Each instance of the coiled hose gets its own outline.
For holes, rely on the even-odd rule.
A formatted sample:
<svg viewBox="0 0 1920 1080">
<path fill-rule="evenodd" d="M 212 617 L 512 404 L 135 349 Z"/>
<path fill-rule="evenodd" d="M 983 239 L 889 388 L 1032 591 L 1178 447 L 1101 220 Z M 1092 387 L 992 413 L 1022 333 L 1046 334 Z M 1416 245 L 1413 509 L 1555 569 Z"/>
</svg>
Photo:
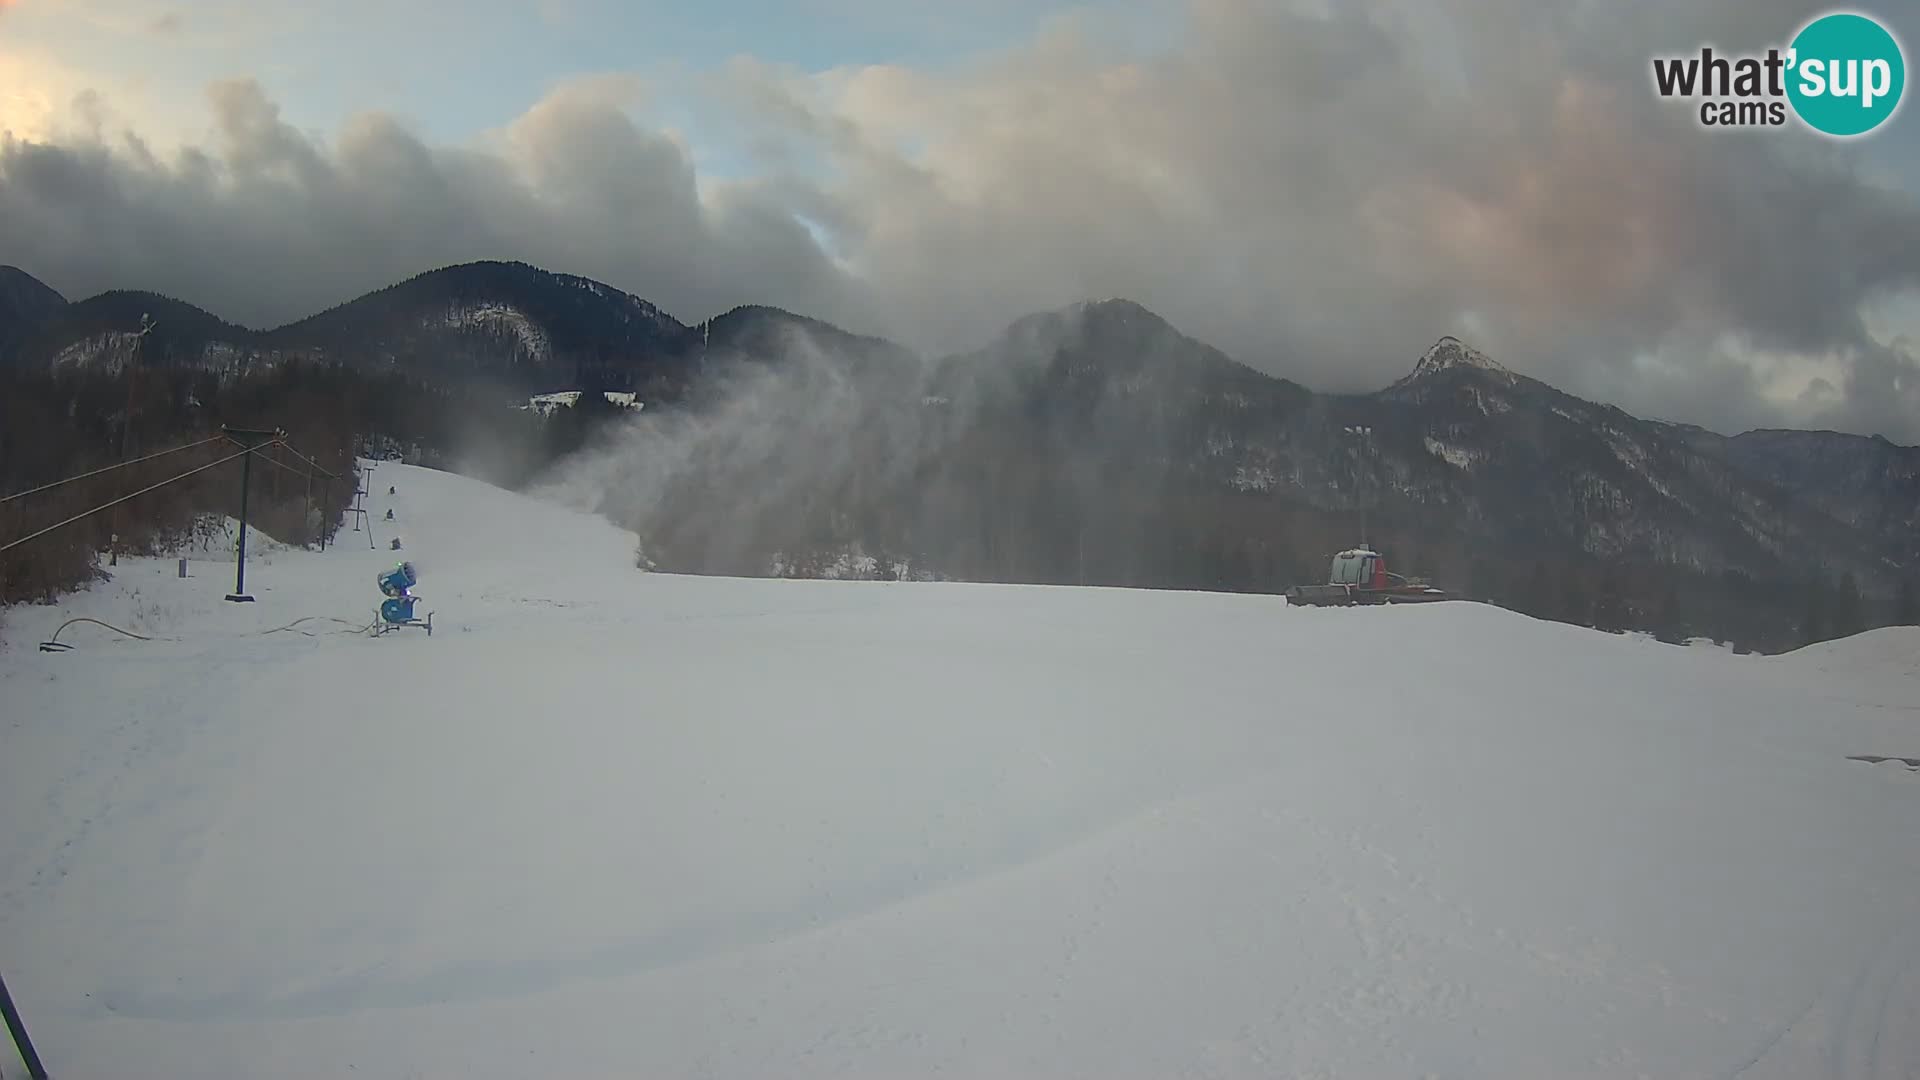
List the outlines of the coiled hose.
<svg viewBox="0 0 1920 1080">
<path fill-rule="evenodd" d="M 366 634 L 372 631 L 375 625 L 373 621 L 361 624 L 331 616 L 307 616 L 283 626 L 257 632 L 254 636 L 262 636 L 283 632 L 292 632 L 311 637 L 326 634 Z M 136 633 L 95 618 L 82 616 L 69 619 L 61 625 L 49 639 L 38 644 L 41 652 L 62 652 L 71 650 L 76 646 L 59 640 L 61 632 L 78 623 L 95 624 L 127 637 L 142 641 L 164 640 Z M 317 633 L 313 631 L 297 629 L 302 624 L 316 620 L 337 623 L 350 629 L 321 631 Z"/>
</svg>

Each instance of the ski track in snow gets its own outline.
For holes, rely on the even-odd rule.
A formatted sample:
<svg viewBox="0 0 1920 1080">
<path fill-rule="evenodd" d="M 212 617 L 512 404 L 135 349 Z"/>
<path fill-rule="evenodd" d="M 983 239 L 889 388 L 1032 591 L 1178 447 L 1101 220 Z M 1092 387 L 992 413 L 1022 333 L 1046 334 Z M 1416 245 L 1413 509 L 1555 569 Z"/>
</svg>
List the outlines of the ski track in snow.
<svg viewBox="0 0 1920 1080">
<path fill-rule="evenodd" d="M 601 521 L 429 471 L 382 463 L 369 485 L 374 534 L 346 532 L 327 553 L 279 552 L 247 575 L 257 605 L 222 604 L 231 563 L 129 560 L 114 581 L 53 608 L 8 609 L 0 633 L 0 963 L 55 1076 L 924 1075 L 1888 1078 L 1920 1075 L 1919 785 L 1846 754 L 1920 755 L 1920 632 L 1889 629 L 1771 659 L 1601 635 L 1467 604 L 1374 610 L 1288 610 L 1277 598 L 1032 587 L 679 578 L 633 570 L 633 538 Z M 304 616 L 369 617 L 375 571 L 402 557 L 416 560 L 435 635 L 261 634 Z M 69 614 L 126 622 L 138 608 L 161 640 L 140 644 L 74 626 L 67 655 L 32 648 Z"/>
</svg>

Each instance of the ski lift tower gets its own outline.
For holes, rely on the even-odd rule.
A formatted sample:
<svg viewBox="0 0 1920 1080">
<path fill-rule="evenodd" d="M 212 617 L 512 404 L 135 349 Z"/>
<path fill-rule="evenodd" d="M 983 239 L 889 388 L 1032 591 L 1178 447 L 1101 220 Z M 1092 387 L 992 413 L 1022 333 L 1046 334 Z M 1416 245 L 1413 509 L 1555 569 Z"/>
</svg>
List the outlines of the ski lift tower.
<svg viewBox="0 0 1920 1080">
<path fill-rule="evenodd" d="M 353 531 L 363 531 L 367 534 L 370 550 L 375 547 L 371 525 L 367 517 L 368 512 L 364 505 L 364 500 L 368 494 L 368 479 L 372 470 L 369 469 L 358 478 L 354 495 L 354 503 L 345 510 L 345 514 L 353 516 Z"/>
</svg>

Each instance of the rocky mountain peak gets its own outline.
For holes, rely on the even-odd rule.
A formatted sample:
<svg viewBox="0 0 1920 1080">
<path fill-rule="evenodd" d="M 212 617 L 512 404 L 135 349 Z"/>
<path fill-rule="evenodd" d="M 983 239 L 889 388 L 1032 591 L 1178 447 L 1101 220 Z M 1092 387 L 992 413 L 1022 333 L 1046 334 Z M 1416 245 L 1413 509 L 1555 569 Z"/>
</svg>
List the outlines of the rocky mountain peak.
<svg viewBox="0 0 1920 1080">
<path fill-rule="evenodd" d="M 1408 378 L 1416 378 L 1456 368 L 1471 368 L 1508 376 L 1513 375 L 1510 371 L 1480 351 L 1467 345 L 1454 336 L 1443 336 L 1421 356 Z"/>
</svg>

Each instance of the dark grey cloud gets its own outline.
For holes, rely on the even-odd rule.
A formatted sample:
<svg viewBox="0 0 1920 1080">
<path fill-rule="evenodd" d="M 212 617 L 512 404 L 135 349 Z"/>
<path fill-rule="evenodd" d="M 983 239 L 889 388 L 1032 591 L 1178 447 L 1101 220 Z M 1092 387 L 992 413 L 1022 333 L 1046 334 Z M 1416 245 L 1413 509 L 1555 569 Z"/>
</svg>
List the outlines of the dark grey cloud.
<svg viewBox="0 0 1920 1080">
<path fill-rule="evenodd" d="M 387 115 L 359 117 L 324 145 L 289 127 L 257 84 L 222 83 L 210 95 L 218 140 L 164 161 L 117 135 L 0 147 L 0 254 L 73 294 L 111 285 L 159 287 L 251 324 L 278 322 L 438 263 L 510 256 L 607 279 L 692 320 L 742 301 L 775 303 L 936 352 L 977 345 L 1020 313 L 1108 295 L 1134 298 L 1246 362 L 1328 390 L 1370 389 L 1394 378 L 1439 334 L 1461 333 L 1518 370 L 1635 411 L 1727 429 L 1796 421 L 1920 441 L 1920 369 L 1909 347 L 1868 334 L 1865 311 L 1920 289 L 1920 200 L 1902 165 L 1920 159 L 1920 123 L 1908 109 L 1890 130 L 1857 145 L 1832 143 L 1797 129 L 1708 133 L 1687 108 L 1652 97 L 1649 58 L 1699 47 L 1755 48 L 1782 41 L 1815 10 L 1786 0 L 1724 0 L 1675 8 L 1659 0 L 1461 0 L 1443 5 L 1397 0 L 1322 5 L 1193 0 L 1175 38 L 1154 52 L 1103 38 L 1097 19 L 1061 23 L 1031 43 L 972 65 L 936 71 L 878 67 L 811 75 L 740 61 L 705 84 L 756 154 L 757 177 L 704 186 L 682 144 L 629 118 L 637 86 L 602 79 L 562 88 L 481 147 L 433 147 Z M 1907 42 L 1920 42 L 1920 18 L 1902 9 L 1887 19 Z"/>
<path fill-rule="evenodd" d="M 163 160 L 135 136 L 82 135 L 54 144 L 0 141 L 0 261 L 15 262 L 75 297 L 110 288 L 148 288 L 169 293 L 251 326 L 276 325 L 440 264 L 484 258 L 518 258 L 628 286 L 686 317 L 701 317 L 751 297 L 846 319 L 858 290 L 823 254 L 808 231 L 751 185 L 731 185 L 702 200 L 686 150 L 666 136 L 638 127 L 622 108 L 632 86 L 619 80 L 586 81 L 560 89 L 516 120 L 483 150 L 430 146 L 390 115 L 360 115 L 325 145 L 290 126 L 256 81 L 215 83 L 208 92 L 216 139 Z"/>
</svg>

